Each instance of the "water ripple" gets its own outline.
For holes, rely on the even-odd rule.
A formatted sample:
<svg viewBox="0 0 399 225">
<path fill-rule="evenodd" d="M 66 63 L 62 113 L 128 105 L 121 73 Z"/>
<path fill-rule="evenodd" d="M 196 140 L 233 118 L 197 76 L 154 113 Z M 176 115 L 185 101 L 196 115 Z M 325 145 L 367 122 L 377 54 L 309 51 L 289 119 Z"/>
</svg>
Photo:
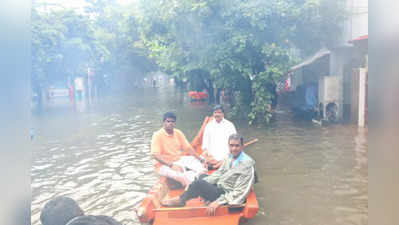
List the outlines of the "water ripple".
<svg viewBox="0 0 399 225">
<path fill-rule="evenodd" d="M 139 223 L 133 211 L 158 179 L 153 170 L 153 160 L 150 155 L 150 144 L 152 133 L 161 127 L 161 113 L 176 108 L 179 112 L 178 126 L 190 140 L 201 125 L 200 119 L 208 113 L 206 106 L 201 109 L 183 101 L 188 100 L 173 90 L 166 91 L 161 89 L 142 94 L 143 98 L 110 99 L 112 103 L 101 111 L 91 114 L 87 124 L 73 113 L 69 118 L 63 117 L 54 122 L 65 130 L 73 130 L 64 137 L 52 136 L 52 127 L 43 127 L 42 134 L 48 129 L 46 138 L 39 139 L 35 142 L 31 172 L 32 176 L 32 225 L 40 225 L 40 211 L 46 202 L 57 196 L 68 196 L 76 200 L 87 214 L 101 214 L 111 216 L 126 225 L 138 225 Z M 259 214 L 246 224 L 250 225 L 270 224 L 289 225 L 293 224 L 312 225 L 316 224 L 335 225 L 347 224 L 364 225 L 368 220 L 368 179 L 367 136 L 364 131 L 350 126 L 339 125 L 327 127 L 314 127 L 304 124 L 294 123 L 285 109 L 277 109 L 277 122 L 267 129 L 251 127 L 246 124 L 237 122 L 236 126 L 246 139 L 259 138 L 258 143 L 248 146 L 245 151 L 256 160 L 256 166 L 260 182 L 254 186 L 260 205 Z M 80 124 L 77 132 L 76 124 Z"/>
</svg>

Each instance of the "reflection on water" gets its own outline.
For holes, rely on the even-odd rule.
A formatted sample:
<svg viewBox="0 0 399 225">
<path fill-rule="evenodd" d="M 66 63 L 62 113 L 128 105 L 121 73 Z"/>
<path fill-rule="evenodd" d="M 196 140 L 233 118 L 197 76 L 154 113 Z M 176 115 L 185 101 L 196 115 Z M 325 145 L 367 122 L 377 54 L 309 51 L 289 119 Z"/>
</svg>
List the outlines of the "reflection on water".
<svg viewBox="0 0 399 225">
<path fill-rule="evenodd" d="M 185 94 L 170 88 L 139 89 L 130 95 L 119 97 L 110 97 L 93 101 L 90 105 L 80 106 L 82 110 L 75 110 L 73 106 L 60 109 L 55 106 L 33 116 L 33 120 L 36 136 L 33 142 L 32 185 L 32 224 L 39 225 L 40 211 L 48 200 L 56 196 L 64 195 L 75 199 L 87 214 L 102 214 L 110 216 L 127 225 L 139 224 L 133 211 L 135 207 L 144 197 L 157 178 L 153 173 L 149 145 L 152 133 L 161 126 L 161 117 L 164 112 L 171 110 L 177 112 L 177 127 L 181 129 L 189 139 L 193 138 L 203 119 L 209 112 L 207 104 L 191 104 Z M 250 127 L 244 123 L 236 122 L 237 129 L 248 139 L 259 138 L 258 142 L 248 147 L 246 151 L 256 160 L 260 181 L 255 187 L 260 205 L 260 210 L 258 216 L 246 224 L 298 224 L 307 225 L 324 224 L 328 225 L 349 224 L 368 224 L 367 131 L 350 126 L 338 125 L 327 128 L 292 122 L 290 114 L 284 109 L 279 109 L 276 122 L 268 129 Z"/>
</svg>

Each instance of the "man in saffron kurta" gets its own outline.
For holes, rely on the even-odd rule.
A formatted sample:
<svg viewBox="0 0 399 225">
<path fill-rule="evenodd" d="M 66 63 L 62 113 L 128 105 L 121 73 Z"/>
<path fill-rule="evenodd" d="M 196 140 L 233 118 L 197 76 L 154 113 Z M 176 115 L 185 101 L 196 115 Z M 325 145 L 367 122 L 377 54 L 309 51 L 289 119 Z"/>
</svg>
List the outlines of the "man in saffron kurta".
<svg viewBox="0 0 399 225">
<path fill-rule="evenodd" d="M 191 146 L 182 132 L 175 128 L 176 122 L 176 115 L 170 112 L 164 113 L 163 122 L 163 127 L 153 134 L 151 144 L 151 154 L 156 161 L 155 166 L 155 172 L 160 175 L 169 177 L 178 181 L 184 186 L 190 184 L 199 173 L 202 172 L 194 169 L 187 169 L 186 166 L 178 163 L 183 156 L 190 155 L 194 157 L 188 158 L 191 164 L 201 164 L 202 159 L 199 156 Z"/>
</svg>

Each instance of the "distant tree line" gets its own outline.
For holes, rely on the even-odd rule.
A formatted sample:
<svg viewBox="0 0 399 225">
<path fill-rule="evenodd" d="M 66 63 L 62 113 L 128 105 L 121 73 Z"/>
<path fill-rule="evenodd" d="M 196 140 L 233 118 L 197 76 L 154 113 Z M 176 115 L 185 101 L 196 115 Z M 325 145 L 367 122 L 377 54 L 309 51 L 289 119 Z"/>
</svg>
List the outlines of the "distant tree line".
<svg viewBox="0 0 399 225">
<path fill-rule="evenodd" d="M 132 5 L 120 7 L 111 0 L 87 0 L 88 5 L 84 14 L 65 9 L 49 10 L 45 11 L 39 4 L 32 8 L 32 76 L 39 80 L 49 80 L 85 72 L 88 65 L 92 66 L 104 73 L 128 73 L 135 70 L 134 76 L 142 76 L 152 70 L 159 69 L 173 76 L 178 83 L 187 79 L 195 90 L 207 89 L 211 101 L 218 101 L 221 92 L 230 97 L 234 114 L 248 119 L 250 123 L 269 123 L 271 116 L 270 107 L 274 94 L 275 82 L 288 71 L 290 67 L 306 56 L 323 47 L 329 47 L 334 41 L 341 30 L 340 24 L 345 19 L 344 0 L 172 0 L 137 0 Z"/>
</svg>

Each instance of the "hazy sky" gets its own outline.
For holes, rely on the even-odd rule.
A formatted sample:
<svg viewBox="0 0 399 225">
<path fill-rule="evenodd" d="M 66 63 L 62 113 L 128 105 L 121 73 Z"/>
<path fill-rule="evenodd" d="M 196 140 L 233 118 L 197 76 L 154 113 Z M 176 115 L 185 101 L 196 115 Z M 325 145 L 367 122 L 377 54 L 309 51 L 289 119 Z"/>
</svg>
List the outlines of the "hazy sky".
<svg viewBox="0 0 399 225">
<path fill-rule="evenodd" d="M 86 4 L 87 3 L 83 0 L 36 0 L 34 1 L 38 2 L 55 3 L 60 4 L 66 7 L 71 8 L 77 8 L 84 7 Z M 119 4 L 123 4 L 122 5 L 131 3 L 137 1 L 135 0 L 116 0 Z"/>
</svg>

